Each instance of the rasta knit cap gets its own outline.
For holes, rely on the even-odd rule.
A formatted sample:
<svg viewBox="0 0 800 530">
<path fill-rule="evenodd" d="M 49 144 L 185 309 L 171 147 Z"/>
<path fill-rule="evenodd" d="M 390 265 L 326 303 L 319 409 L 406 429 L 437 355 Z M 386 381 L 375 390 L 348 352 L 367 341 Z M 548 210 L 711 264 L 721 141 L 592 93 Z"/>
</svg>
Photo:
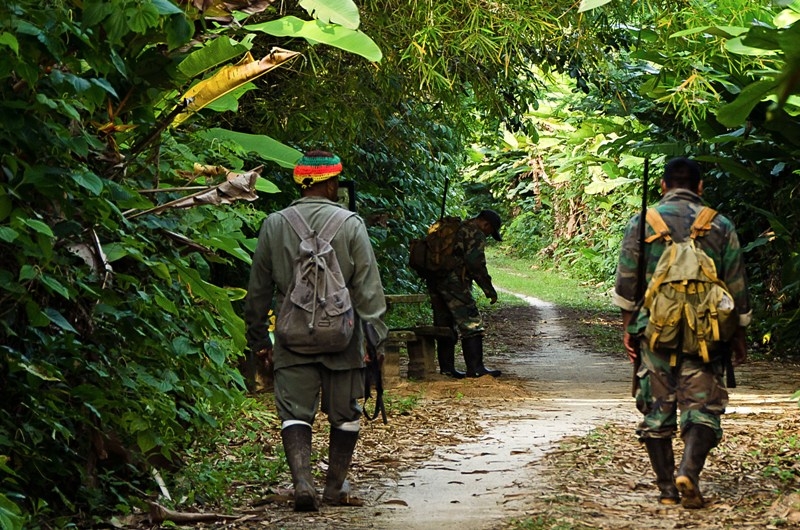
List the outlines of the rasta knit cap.
<svg viewBox="0 0 800 530">
<path fill-rule="evenodd" d="M 331 153 L 323 151 L 309 151 L 302 156 L 298 161 L 294 169 L 294 181 L 304 189 L 338 175 L 342 172 L 342 165 L 339 157 Z"/>
</svg>

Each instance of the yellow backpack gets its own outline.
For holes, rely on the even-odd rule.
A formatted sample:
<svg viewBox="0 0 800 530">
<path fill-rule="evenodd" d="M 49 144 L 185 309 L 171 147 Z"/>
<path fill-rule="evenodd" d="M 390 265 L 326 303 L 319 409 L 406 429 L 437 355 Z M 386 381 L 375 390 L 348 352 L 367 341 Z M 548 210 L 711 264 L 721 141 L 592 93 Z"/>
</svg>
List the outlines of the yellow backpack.
<svg viewBox="0 0 800 530">
<path fill-rule="evenodd" d="M 738 325 L 738 316 L 735 310 L 733 298 L 724 282 L 718 278 L 715 263 L 696 243 L 696 239 L 705 235 L 711 228 L 712 221 L 717 214 L 712 208 L 704 207 L 698 214 L 692 226 L 690 237 L 682 242 L 673 241 L 668 226 L 655 208 L 647 209 L 646 220 L 655 232 L 646 242 L 664 239 L 666 246 L 646 290 L 643 306 L 650 315 L 644 333 L 651 350 L 671 353 L 671 365 L 675 366 L 678 353 L 700 355 L 705 362 L 709 362 L 709 352 L 731 339 Z"/>
</svg>

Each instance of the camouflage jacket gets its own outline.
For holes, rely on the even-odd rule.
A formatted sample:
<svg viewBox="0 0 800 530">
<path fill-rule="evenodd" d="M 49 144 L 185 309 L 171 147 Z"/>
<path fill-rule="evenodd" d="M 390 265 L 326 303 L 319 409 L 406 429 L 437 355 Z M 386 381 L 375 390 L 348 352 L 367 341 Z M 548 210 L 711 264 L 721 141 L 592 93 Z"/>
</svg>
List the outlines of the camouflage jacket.
<svg viewBox="0 0 800 530">
<path fill-rule="evenodd" d="M 466 290 L 471 289 L 471 282 L 474 281 L 482 290 L 488 298 L 496 297 L 497 293 L 493 287 L 491 277 L 488 272 L 485 255 L 486 237 L 483 231 L 479 228 L 475 219 L 468 219 L 462 223 L 455 236 L 452 252 L 458 263 L 455 269 L 447 274 L 446 283 L 453 284 L 453 280 L 457 278 L 462 287 Z"/>
<path fill-rule="evenodd" d="M 741 327 L 749 325 L 752 316 L 742 252 L 734 224 L 722 214 L 717 214 L 713 221 L 711 231 L 697 239 L 697 243 L 715 263 L 718 277 L 725 283 L 734 299 Z M 636 306 L 637 267 L 639 254 L 638 224 L 640 215 L 636 215 L 629 222 L 625 231 L 618 263 L 613 298 L 613 303 L 623 310 L 633 311 Z M 685 189 L 677 189 L 668 191 L 655 207 L 671 231 L 671 237 L 676 241 L 682 241 L 689 237 L 691 226 L 699 212 L 704 206 L 699 195 Z M 646 260 L 646 279 L 648 283 L 665 248 L 665 243 L 661 238 L 645 245 Z M 636 327 L 639 331 L 645 327 L 647 314 L 640 314 Z M 646 229 L 646 238 L 653 234 L 654 230 L 647 224 Z"/>
</svg>

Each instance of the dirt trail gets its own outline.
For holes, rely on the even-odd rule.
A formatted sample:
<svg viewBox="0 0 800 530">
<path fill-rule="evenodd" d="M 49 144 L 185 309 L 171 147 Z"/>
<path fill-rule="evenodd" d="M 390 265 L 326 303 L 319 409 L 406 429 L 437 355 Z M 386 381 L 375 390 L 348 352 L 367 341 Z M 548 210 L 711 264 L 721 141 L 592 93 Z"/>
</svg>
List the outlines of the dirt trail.
<svg viewBox="0 0 800 530">
<path fill-rule="evenodd" d="M 565 435 L 586 433 L 598 424 L 614 419 L 634 419 L 626 395 L 629 373 L 626 362 L 588 351 L 573 340 L 556 307 L 536 299 L 526 298 L 534 312 L 517 310 L 518 315 L 508 314 L 515 323 L 518 340 L 528 334 L 531 342 L 518 344 L 523 350 L 486 355 L 487 366 L 503 369 L 503 377 L 520 381 L 532 394 L 513 400 L 509 398 L 497 408 L 483 408 L 480 412 L 480 422 L 484 430 L 479 439 L 454 447 L 441 448 L 417 469 L 403 474 L 390 495 L 405 502 L 407 506 L 393 504 L 374 519 L 375 528 L 406 528 L 410 529 L 457 528 L 462 530 L 492 528 L 508 518 L 524 513 L 527 497 L 535 493 L 531 486 L 537 482 L 535 465 L 544 453 Z"/>
</svg>

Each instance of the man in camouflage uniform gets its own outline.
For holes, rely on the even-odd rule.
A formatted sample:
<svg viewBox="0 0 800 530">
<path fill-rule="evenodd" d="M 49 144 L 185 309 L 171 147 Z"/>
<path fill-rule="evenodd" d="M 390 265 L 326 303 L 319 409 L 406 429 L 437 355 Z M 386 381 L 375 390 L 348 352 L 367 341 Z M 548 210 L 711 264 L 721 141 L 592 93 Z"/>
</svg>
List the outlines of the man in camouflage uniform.
<svg viewBox="0 0 800 530">
<path fill-rule="evenodd" d="M 619 258 L 613 301 L 622 311 L 625 349 L 632 363 L 640 356 L 641 363 L 636 376 L 639 382 L 636 398 L 637 407 L 644 417 L 637 429 L 637 434 L 646 447 L 660 490 L 659 503 L 670 505 L 680 502 L 686 508 L 702 508 L 704 503 L 699 487 L 699 476 L 709 452 L 722 438 L 721 418 L 728 401 L 728 395 L 723 379 L 724 368 L 722 354 L 712 355 L 710 363 L 704 363 L 699 355 L 678 355 L 676 366 L 670 366 L 670 353 L 650 350 L 642 335 L 648 317 L 645 311 L 639 312 L 635 321 L 637 274 L 639 255 L 638 214 L 627 225 Z M 730 343 L 733 365 L 737 366 L 746 360 L 745 328 L 751 321 L 751 312 L 742 253 L 735 227 L 729 219 L 719 214 L 714 217 L 711 230 L 695 241 L 715 263 L 718 276 L 727 286 L 734 300 L 739 319 L 739 327 Z M 701 196 L 703 189 L 699 166 L 693 161 L 685 158 L 676 158 L 667 163 L 661 182 L 662 198 L 655 207 L 669 228 L 673 241 L 683 241 L 687 239 L 696 216 L 703 207 Z M 664 240 L 660 238 L 645 245 L 646 277 L 649 281 L 665 248 Z M 677 430 L 677 413 L 680 409 L 680 430 L 684 445 L 684 453 L 675 479 L 672 439 Z M 646 238 L 655 233 L 648 224 Z"/>
<path fill-rule="evenodd" d="M 483 362 L 483 335 L 485 330 L 481 316 L 472 294 L 472 282 L 477 283 L 492 304 L 496 303 L 497 295 L 486 267 L 485 250 L 486 236 L 491 235 L 496 241 L 502 241 L 499 231 L 501 224 L 500 216 L 494 211 L 486 209 L 480 212 L 476 217 L 462 222 L 454 237 L 452 252 L 456 265 L 454 269 L 427 277 L 426 281 L 433 311 L 433 325 L 452 329 L 452 337 L 437 339 L 437 352 L 441 373 L 456 378 L 471 377 L 476 378 L 487 374 L 496 377 L 501 375 L 501 371 L 487 369 Z M 467 374 L 455 369 L 454 358 L 455 345 L 460 333 Z"/>
</svg>

